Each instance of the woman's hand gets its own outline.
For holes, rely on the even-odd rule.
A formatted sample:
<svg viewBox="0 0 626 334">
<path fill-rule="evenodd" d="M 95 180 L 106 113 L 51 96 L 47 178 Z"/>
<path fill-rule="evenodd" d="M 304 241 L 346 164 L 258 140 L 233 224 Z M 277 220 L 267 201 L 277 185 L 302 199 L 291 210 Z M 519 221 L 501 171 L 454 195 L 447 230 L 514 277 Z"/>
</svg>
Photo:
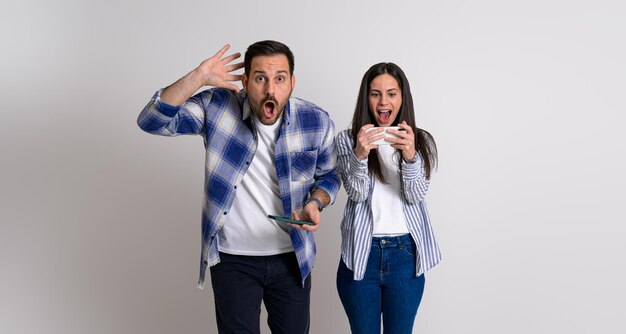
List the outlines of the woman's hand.
<svg viewBox="0 0 626 334">
<path fill-rule="evenodd" d="M 404 160 L 408 162 L 414 162 L 416 155 L 416 151 L 415 147 L 414 134 L 412 127 L 407 124 L 405 120 L 401 123 L 397 125 L 406 131 L 388 130 L 388 132 L 397 136 L 399 138 L 388 138 L 385 140 L 392 142 L 392 147 L 400 150 L 402 154 Z"/>
<path fill-rule="evenodd" d="M 360 160 L 364 160 L 369 154 L 370 150 L 375 149 L 379 146 L 372 143 L 377 140 L 381 139 L 385 137 L 383 128 L 379 128 L 368 132 L 367 130 L 375 126 L 372 124 L 367 124 L 360 128 L 355 141 L 356 143 L 354 151 L 355 156 Z"/>
</svg>

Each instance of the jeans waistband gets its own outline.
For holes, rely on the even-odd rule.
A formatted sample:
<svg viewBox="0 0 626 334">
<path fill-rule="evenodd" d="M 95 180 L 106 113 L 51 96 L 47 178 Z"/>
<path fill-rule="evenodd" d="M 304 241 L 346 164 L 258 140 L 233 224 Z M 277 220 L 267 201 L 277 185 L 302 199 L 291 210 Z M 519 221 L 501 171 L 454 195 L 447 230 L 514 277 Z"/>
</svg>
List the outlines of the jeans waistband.
<svg viewBox="0 0 626 334">
<path fill-rule="evenodd" d="M 372 240 L 372 246 L 375 247 L 385 248 L 398 247 L 408 244 L 410 245 L 412 242 L 412 238 L 410 234 L 405 234 L 397 236 L 373 237 Z"/>
</svg>

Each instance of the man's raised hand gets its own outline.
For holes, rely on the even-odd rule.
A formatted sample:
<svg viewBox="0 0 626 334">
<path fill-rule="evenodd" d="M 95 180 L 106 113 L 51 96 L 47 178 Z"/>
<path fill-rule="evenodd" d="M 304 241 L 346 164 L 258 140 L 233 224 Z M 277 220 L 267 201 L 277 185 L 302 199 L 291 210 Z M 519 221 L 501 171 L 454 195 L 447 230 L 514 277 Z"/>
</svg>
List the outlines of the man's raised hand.
<svg viewBox="0 0 626 334">
<path fill-rule="evenodd" d="M 224 57 L 224 55 L 231 46 L 227 44 L 212 57 L 205 60 L 199 65 L 198 69 L 205 78 L 204 85 L 224 88 L 238 92 L 239 88 L 231 82 L 241 80 L 242 75 L 238 74 L 232 74 L 232 72 L 244 67 L 244 62 L 228 65 L 233 61 L 241 57 L 241 53 L 235 53 Z"/>
</svg>

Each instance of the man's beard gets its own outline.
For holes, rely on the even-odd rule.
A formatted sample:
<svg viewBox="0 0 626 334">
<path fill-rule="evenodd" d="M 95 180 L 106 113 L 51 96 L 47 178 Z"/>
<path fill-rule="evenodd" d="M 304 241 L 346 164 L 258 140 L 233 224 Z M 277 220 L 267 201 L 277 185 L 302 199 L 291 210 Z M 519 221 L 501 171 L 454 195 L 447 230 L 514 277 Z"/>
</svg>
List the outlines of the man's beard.
<svg viewBox="0 0 626 334">
<path fill-rule="evenodd" d="M 250 107 L 253 113 L 262 124 L 267 125 L 272 125 L 276 123 L 279 118 L 283 115 L 286 105 L 289 99 L 291 94 L 290 94 L 286 101 L 284 105 L 280 105 L 273 95 L 268 95 L 261 101 L 257 104 L 253 103 L 253 101 L 249 99 Z M 272 118 L 268 118 L 263 111 L 266 107 L 273 110 L 275 114 Z"/>
</svg>

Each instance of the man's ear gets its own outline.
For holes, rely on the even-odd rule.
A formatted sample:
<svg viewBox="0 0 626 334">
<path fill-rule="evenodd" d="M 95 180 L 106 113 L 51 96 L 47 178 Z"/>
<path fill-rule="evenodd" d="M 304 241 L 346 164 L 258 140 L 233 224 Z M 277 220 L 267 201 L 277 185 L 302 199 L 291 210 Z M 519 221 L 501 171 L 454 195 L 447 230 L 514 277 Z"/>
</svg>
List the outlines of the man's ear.
<svg viewBox="0 0 626 334">
<path fill-rule="evenodd" d="M 243 73 L 241 78 L 241 82 L 244 90 L 247 92 L 247 85 L 248 79 L 246 74 L 244 73 Z"/>
<path fill-rule="evenodd" d="M 291 83 L 292 91 L 295 87 L 296 81 L 295 75 L 292 75 L 291 78 Z"/>
</svg>

